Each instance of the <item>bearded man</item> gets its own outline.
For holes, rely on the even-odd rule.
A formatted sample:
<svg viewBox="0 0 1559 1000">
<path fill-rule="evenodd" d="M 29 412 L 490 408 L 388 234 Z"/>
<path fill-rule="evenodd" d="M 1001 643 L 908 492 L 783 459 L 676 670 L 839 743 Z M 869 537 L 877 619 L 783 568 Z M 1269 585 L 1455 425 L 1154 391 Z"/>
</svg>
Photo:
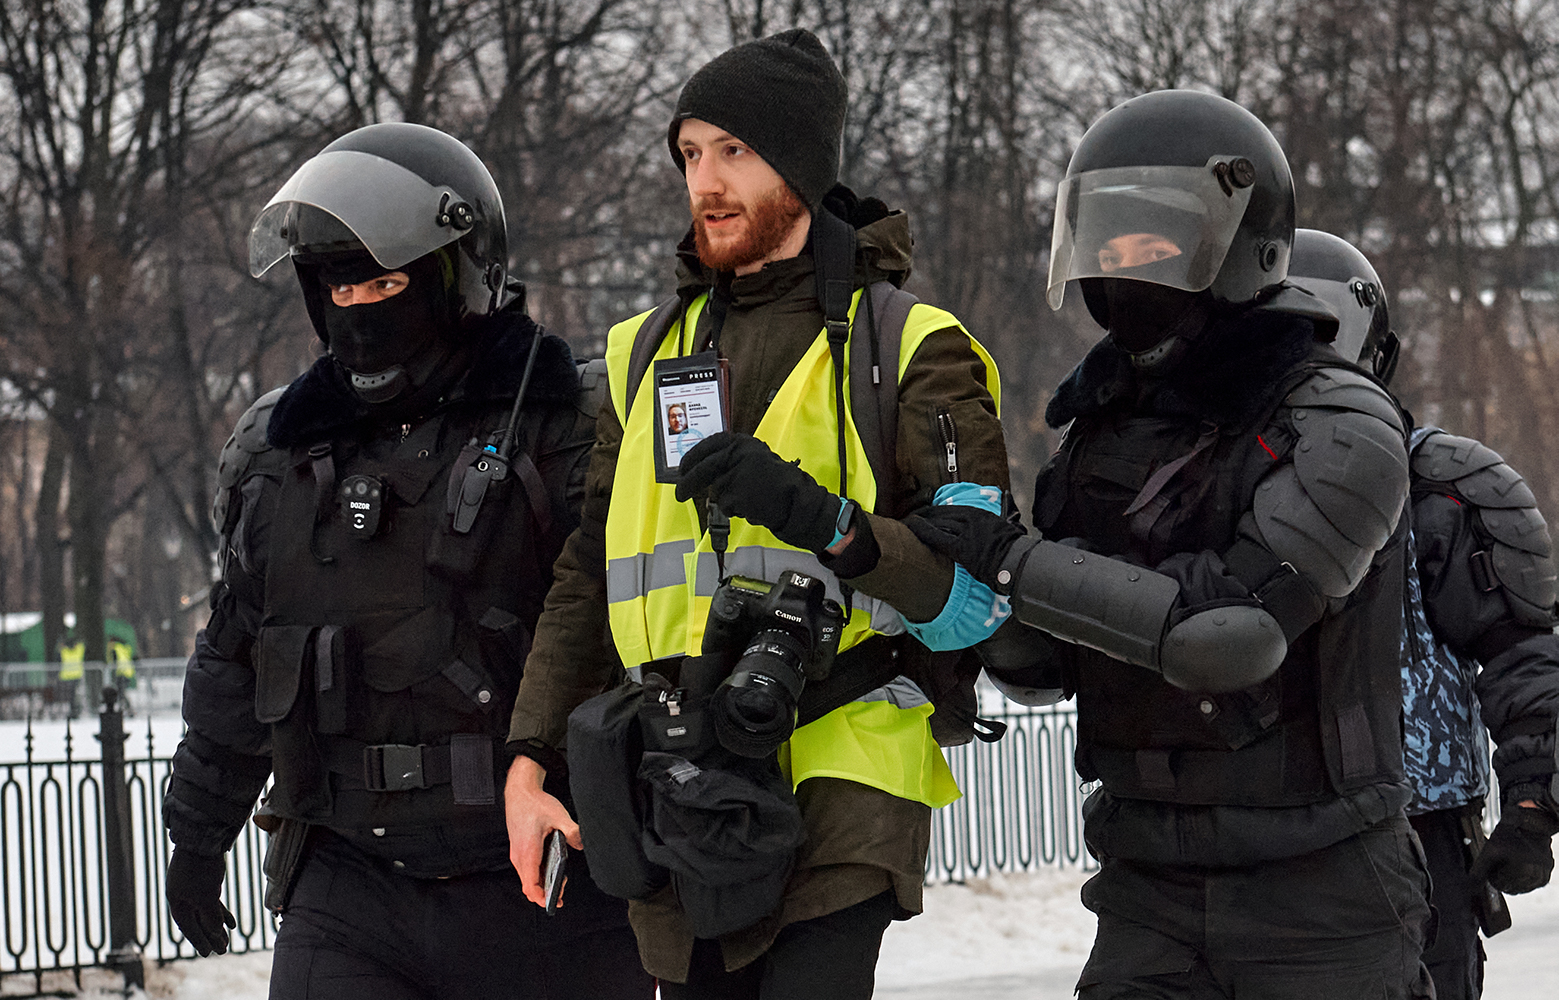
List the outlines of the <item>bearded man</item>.
<svg viewBox="0 0 1559 1000">
<path fill-rule="evenodd" d="M 512 717 L 506 803 L 513 861 L 533 899 L 543 899 L 539 873 L 543 840 L 555 830 L 579 847 L 579 826 L 542 785 L 543 776 L 565 768 L 569 712 L 637 667 L 682 684 L 701 649 L 716 580 L 738 574 L 771 583 L 789 571 L 817 579 L 847 610 L 831 677 L 877 678 L 813 720 L 802 705 L 799 727 L 769 757 L 798 808 L 805 839 L 780 877 L 774 905 L 743 926 L 702 934 L 676 881 L 629 903 L 642 958 L 668 1000 L 695 997 L 870 997 L 881 936 L 891 920 L 919 913 L 931 811 L 959 795 L 926 722 L 933 708 L 898 665 L 912 634 L 927 641 L 965 610 L 968 578 L 917 540 L 899 519 L 961 481 L 1007 485 L 1007 459 L 997 412 L 999 385 L 991 357 L 949 313 L 917 303 L 893 322 L 872 301 L 897 294 L 911 267 L 907 217 L 837 183 L 846 97 L 845 81 L 815 36 L 799 28 L 733 48 L 699 70 L 683 88 L 668 135 L 671 157 L 685 175 L 693 226 L 679 248 L 677 299 L 613 327 L 608 338 L 609 402 L 600 410 L 581 525 L 564 546 Z M 900 361 L 880 366 L 881 392 L 896 420 L 896 444 L 879 470 L 857 431 L 861 407 L 845 408 L 839 351 L 832 350 L 820 298 L 818 229 L 853 231 L 854 258 L 845 258 L 836 291 L 850 291 L 850 324 L 833 323 L 835 335 L 895 342 Z M 680 459 L 677 482 L 657 481 L 656 441 L 668 406 L 652 397 L 658 379 L 633 370 L 635 356 L 672 364 L 698 353 L 728 372 L 726 430 L 711 434 Z"/>
</svg>

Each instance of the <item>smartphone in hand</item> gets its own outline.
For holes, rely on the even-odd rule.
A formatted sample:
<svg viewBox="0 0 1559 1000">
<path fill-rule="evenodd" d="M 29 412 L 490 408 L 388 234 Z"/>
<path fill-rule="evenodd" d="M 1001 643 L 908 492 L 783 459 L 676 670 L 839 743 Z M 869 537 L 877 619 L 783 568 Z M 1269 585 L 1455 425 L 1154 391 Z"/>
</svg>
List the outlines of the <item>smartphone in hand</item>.
<svg viewBox="0 0 1559 1000">
<path fill-rule="evenodd" d="M 548 836 L 545 842 L 542 864 L 543 887 L 546 899 L 545 911 L 549 916 L 554 914 L 560 903 L 566 878 L 564 872 L 569 848 L 562 832 L 554 829 Z"/>
</svg>

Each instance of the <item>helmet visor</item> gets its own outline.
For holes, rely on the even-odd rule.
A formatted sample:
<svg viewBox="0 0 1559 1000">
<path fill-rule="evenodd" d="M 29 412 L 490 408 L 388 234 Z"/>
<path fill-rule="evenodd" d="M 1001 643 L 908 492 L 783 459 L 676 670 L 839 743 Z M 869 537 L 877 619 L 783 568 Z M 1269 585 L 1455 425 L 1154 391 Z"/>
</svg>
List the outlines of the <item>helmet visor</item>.
<svg viewBox="0 0 1559 1000">
<path fill-rule="evenodd" d="M 1143 280 L 1197 293 L 1213 285 L 1249 203 L 1253 188 L 1236 186 L 1213 170 L 1215 165 L 1232 157 L 1214 156 L 1205 167 L 1161 166 L 1119 167 L 1084 172 L 1063 181 L 1058 193 L 1047 294 L 1051 309 L 1060 309 L 1068 279 L 1110 277 Z"/>
<path fill-rule="evenodd" d="M 365 248 L 385 268 L 392 271 L 465 235 L 472 226 L 471 210 L 461 195 L 446 186 L 430 184 L 415 173 L 387 159 L 359 151 L 341 150 L 321 153 L 302 165 L 257 216 L 249 235 L 250 273 L 257 278 L 289 254 Z"/>
</svg>

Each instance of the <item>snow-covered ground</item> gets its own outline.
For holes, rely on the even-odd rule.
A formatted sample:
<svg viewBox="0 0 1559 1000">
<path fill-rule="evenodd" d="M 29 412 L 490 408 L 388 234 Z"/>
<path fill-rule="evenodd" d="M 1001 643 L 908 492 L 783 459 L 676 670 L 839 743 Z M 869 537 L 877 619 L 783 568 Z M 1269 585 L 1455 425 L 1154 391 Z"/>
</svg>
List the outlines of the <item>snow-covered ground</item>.
<svg viewBox="0 0 1559 1000">
<path fill-rule="evenodd" d="M 885 939 L 879 967 L 877 997 L 881 1000 L 1066 1000 L 1092 943 L 1093 917 L 1078 903 L 1078 890 L 1087 875 L 1076 871 L 1046 871 L 929 888 L 924 916 L 891 927 Z M 1552 1000 L 1559 990 L 1559 885 L 1510 900 L 1515 927 L 1487 942 L 1489 961 L 1485 1000 Z M 258 953 L 177 962 L 161 969 L 148 967 L 146 996 L 171 1000 L 265 1000 L 270 954 Z M 117 978 L 93 970 L 83 980 L 85 1000 L 118 998 Z M 74 988 L 64 979 L 44 989 Z"/>
<path fill-rule="evenodd" d="M 65 759 L 67 734 L 69 738 L 71 757 L 76 760 L 100 760 L 100 747 L 96 736 L 99 731 L 99 720 L 95 715 L 66 722 L 60 719 L 34 720 L 30 723 L 16 720 L 0 721 L 0 763 L 20 762 L 26 759 L 29 727 L 32 739 L 32 758 L 36 761 L 60 761 Z M 175 714 L 158 713 L 150 718 L 133 716 L 124 720 L 127 758 L 145 760 L 148 755 L 148 737 L 155 757 L 166 758 L 172 755 L 182 734 L 182 720 Z"/>
</svg>

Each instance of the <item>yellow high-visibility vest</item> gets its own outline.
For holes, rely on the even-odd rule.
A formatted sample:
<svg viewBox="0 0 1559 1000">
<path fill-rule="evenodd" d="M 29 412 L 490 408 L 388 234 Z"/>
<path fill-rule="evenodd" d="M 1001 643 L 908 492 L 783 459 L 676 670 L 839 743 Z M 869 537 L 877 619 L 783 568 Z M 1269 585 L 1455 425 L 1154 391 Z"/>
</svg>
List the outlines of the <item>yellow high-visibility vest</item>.
<svg viewBox="0 0 1559 1000">
<path fill-rule="evenodd" d="M 642 378 L 631 407 L 627 400 L 630 357 L 637 334 L 650 311 L 612 327 L 606 353 L 611 400 L 619 417 L 627 412 L 606 528 L 607 592 L 613 640 L 624 663 L 631 667 L 664 657 L 695 654 L 700 650 L 711 599 L 719 583 L 716 557 L 692 502 L 677 503 L 672 485 L 655 482 L 653 377 Z M 795 786 L 810 777 L 827 776 L 856 781 L 936 808 L 961 795 L 926 722 L 933 708 L 911 685 L 890 684 L 797 730 L 779 754 Z M 840 479 L 834 372 L 826 331 L 821 331 L 769 405 L 754 434 L 787 461 L 795 461 L 826 488 L 837 489 Z M 795 570 L 825 581 L 830 597 L 843 604 L 841 584 L 812 553 L 786 545 L 766 529 L 733 516 L 725 561 L 726 573 L 774 582 L 783 570 Z M 874 635 L 904 632 L 901 616 L 884 602 L 856 592 L 840 644 L 841 652 Z M 845 440 L 849 464 L 848 493 L 864 510 L 872 510 L 879 491 L 846 394 Z M 918 303 L 910 311 L 902 331 L 897 377 L 900 381 L 921 341 L 938 330 L 963 327 L 950 313 Z M 999 374 L 989 353 L 971 335 L 970 344 L 986 365 L 988 388 L 999 406 Z M 674 324 L 655 355 L 656 360 L 678 357 L 680 337 Z M 693 330 L 707 297 L 702 295 L 689 306 L 684 322 Z M 851 325 L 862 294 L 858 289 L 851 304 Z"/>
<path fill-rule="evenodd" d="M 62 645 L 59 652 L 61 665 L 59 676 L 60 681 L 79 680 L 83 679 L 83 666 L 85 659 L 85 648 L 84 641 L 78 641 L 71 645 Z"/>
<path fill-rule="evenodd" d="M 127 679 L 133 679 L 135 675 L 132 650 L 127 644 L 121 641 L 115 640 L 108 643 L 108 653 L 110 661 L 114 663 L 114 672 L 117 676 Z"/>
</svg>

